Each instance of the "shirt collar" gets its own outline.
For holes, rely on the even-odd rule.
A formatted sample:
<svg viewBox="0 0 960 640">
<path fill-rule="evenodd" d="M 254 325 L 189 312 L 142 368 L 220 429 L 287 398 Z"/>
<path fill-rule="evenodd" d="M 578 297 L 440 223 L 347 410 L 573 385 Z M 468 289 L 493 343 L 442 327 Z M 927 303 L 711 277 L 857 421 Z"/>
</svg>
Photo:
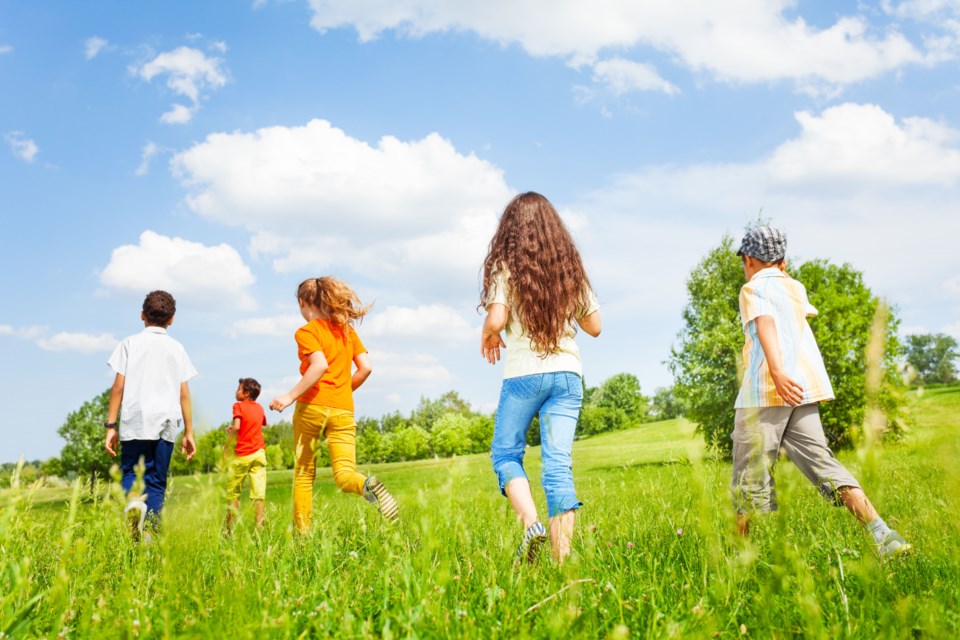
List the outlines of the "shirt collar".
<svg viewBox="0 0 960 640">
<path fill-rule="evenodd" d="M 754 274 L 750 281 L 761 278 L 774 277 L 785 277 L 785 274 L 777 267 L 769 267 L 761 270 Z"/>
<path fill-rule="evenodd" d="M 157 326 L 149 326 L 144 328 L 144 332 L 152 333 L 157 334 L 166 334 L 167 332 L 165 328 Z"/>
</svg>

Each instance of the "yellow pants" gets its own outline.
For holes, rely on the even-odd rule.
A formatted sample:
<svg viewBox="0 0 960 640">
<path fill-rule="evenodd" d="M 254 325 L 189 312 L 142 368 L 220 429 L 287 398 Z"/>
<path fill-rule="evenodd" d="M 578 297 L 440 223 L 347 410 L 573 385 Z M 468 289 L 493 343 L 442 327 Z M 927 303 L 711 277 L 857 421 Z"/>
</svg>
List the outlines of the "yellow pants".
<svg viewBox="0 0 960 640">
<path fill-rule="evenodd" d="M 316 472 L 316 450 L 322 436 L 326 435 L 334 481 L 341 491 L 362 495 L 366 477 L 356 471 L 356 423 L 352 412 L 323 406 L 297 402 L 293 418 L 293 425 L 296 456 L 293 492 L 294 525 L 302 533 L 310 530 L 312 515 L 313 489 Z"/>
<path fill-rule="evenodd" d="M 264 500 L 267 476 L 266 471 L 267 465 L 265 451 L 262 449 L 249 455 L 237 457 L 230 461 L 227 472 L 227 485 L 226 492 L 228 501 L 238 500 L 241 494 L 242 482 L 247 475 L 250 479 L 250 500 Z"/>
</svg>

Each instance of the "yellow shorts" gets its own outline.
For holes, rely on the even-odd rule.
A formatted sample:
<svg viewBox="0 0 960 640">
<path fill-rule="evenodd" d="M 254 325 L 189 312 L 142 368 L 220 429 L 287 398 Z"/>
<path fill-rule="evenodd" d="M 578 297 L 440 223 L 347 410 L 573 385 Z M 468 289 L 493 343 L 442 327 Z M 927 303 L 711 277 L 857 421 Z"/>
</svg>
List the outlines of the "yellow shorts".
<svg viewBox="0 0 960 640">
<path fill-rule="evenodd" d="M 244 478 L 249 475 L 250 481 L 250 500 L 264 500 L 266 487 L 266 459 L 265 450 L 262 449 L 254 453 L 244 456 L 237 457 L 230 461 L 227 471 L 227 485 L 226 489 L 227 499 L 231 501 L 239 499 Z"/>
</svg>

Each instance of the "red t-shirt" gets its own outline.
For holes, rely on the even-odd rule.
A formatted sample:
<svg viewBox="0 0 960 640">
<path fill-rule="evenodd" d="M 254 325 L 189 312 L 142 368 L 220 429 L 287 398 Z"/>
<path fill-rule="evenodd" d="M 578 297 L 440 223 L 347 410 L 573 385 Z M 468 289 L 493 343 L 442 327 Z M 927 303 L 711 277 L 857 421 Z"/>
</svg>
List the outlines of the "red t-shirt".
<svg viewBox="0 0 960 640">
<path fill-rule="evenodd" d="M 246 456 L 265 448 L 262 427 L 267 424 L 263 407 L 255 401 L 246 400 L 237 402 L 233 406 L 233 419 L 240 418 L 240 424 L 235 451 L 236 456 Z"/>
<path fill-rule="evenodd" d="M 366 353 L 366 349 L 351 325 L 342 327 L 325 319 L 315 319 L 296 331 L 295 337 L 298 347 L 298 356 L 301 361 L 300 371 L 301 375 L 306 372 L 309 366 L 308 355 L 318 351 L 322 352 L 327 362 L 327 368 L 317 383 L 298 398 L 299 402 L 350 411 L 354 410 L 352 394 L 352 369 L 355 356 Z"/>
</svg>

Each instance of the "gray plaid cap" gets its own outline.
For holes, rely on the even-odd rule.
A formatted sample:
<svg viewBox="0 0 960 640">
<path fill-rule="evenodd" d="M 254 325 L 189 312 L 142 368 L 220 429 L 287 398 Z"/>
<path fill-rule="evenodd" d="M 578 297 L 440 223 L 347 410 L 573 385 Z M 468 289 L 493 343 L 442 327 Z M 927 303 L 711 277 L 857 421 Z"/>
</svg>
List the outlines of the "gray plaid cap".
<svg viewBox="0 0 960 640">
<path fill-rule="evenodd" d="M 747 255 L 768 263 L 778 262 L 784 259 L 786 250 L 786 236 L 778 229 L 766 226 L 759 226 L 749 231 L 744 237 L 737 253 L 738 256 Z"/>
</svg>

